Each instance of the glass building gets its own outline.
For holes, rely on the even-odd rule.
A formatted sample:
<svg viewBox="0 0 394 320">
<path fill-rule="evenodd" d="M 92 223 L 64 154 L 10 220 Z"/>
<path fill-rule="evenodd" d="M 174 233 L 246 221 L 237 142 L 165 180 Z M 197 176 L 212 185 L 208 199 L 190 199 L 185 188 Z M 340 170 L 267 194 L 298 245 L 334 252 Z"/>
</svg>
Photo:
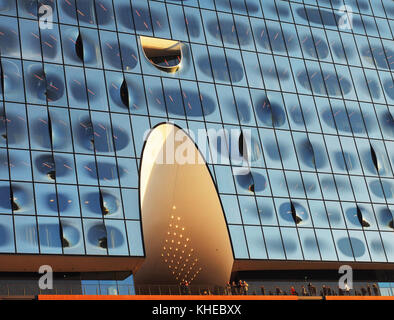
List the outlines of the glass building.
<svg viewBox="0 0 394 320">
<path fill-rule="evenodd" d="M 196 250 L 185 270 L 178 269 L 181 253 L 166 256 L 166 234 L 173 235 L 167 224 L 150 228 L 150 218 L 144 219 L 144 200 L 141 195 L 143 155 L 153 131 L 164 124 L 185 132 L 201 153 L 219 204 L 214 225 L 209 215 L 187 217 L 192 207 L 184 209 L 179 215 L 189 231 L 201 218 L 207 225 L 221 230 L 211 233 L 213 243 L 223 241 L 222 249 L 231 255 L 223 273 L 230 280 L 230 274 L 251 277 L 264 270 L 338 270 L 339 265 L 348 264 L 354 268 L 377 272 L 370 280 L 385 281 L 377 275 L 381 271 L 393 281 L 394 251 L 394 77 L 394 2 L 390 0 L 104 0 L 1 0 L 0 5 L 0 64 L 1 70 L 0 137 L 0 254 L 2 272 L 36 272 L 41 264 L 51 265 L 58 272 L 112 272 L 147 273 L 142 283 L 170 282 L 178 283 L 182 280 L 205 283 L 210 281 L 208 276 L 198 275 L 214 269 L 205 256 L 205 245 L 198 235 L 203 228 L 195 230 L 190 238 Z M 188 191 L 201 195 L 204 182 L 185 181 L 182 188 L 176 188 L 169 178 L 155 180 L 156 193 Z M 173 201 L 166 210 L 162 205 L 154 209 L 170 219 L 178 204 Z M 159 275 L 148 270 L 151 264 L 164 266 Z M 149 194 L 147 183 L 148 202 L 156 202 L 156 194 Z M 164 249 L 149 249 L 164 245 Z"/>
</svg>

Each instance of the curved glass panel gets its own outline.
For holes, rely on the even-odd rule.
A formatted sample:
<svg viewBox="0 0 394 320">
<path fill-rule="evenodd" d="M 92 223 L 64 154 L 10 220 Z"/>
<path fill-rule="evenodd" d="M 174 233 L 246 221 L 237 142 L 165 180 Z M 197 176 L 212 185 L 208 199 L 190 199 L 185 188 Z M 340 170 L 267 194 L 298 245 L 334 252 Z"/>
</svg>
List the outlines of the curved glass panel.
<svg viewBox="0 0 394 320">
<path fill-rule="evenodd" d="M 40 250 L 42 253 L 55 254 L 62 254 L 62 243 L 60 233 L 60 227 L 58 218 L 44 217 L 40 217 L 38 220 L 39 230 Z"/>
<path fill-rule="evenodd" d="M 0 215 L 0 252 L 5 253 L 11 253 L 15 252 L 14 235 L 14 231 L 12 217 L 10 216 L 4 215 Z"/>
<path fill-rule="evenodd" d="M 102 220 L 91 219 L 93 220 L 83 220 L 84 226 L 84 230 L 86 234 L 85 242 L 87 254 L 102 255 L 107 255 L 108 241 L 107 229 Z"/>
<path fill-rule="evenodd" d="M 373 263 L 393 262 L 394 198 L 394 84 L 392 75 L 394 60 L 392 33 L 394 9 L 391 1 L 347 0 L 352 9 L 352 19 L 344 19 L 341 1 L 222 0 L 212 1 L 182 0 L 155 1 L 105 0 L 0 0 L 0 252 L 57 255 L 102 255 L 147 258 L 142 231 L 141 160 L 151 128 L 169 122 L 190 133 L 193 148 L 200 150 L 218 194 L 235 259 L 251 259 L 247 263 L 251 269 L 276 263 L 280 260 L 371 263 L 371 268 L 379 267 Z M 177 196 L 193 188 L 210 196 L 216 193 L 198 188 L 198 174 L 182 189 L 174 185 L 183 177 L 180 173 L 173 181 L 163 174 L 153 195 L 170 192 Z M 196 207 L 171 203 L 169 207 L 188 212 Z M 179 141 L 185 160 L 192 151 Z M 207 230 L 198 219 L 193 228 Z M 53 12 L 49 19 L 42 10 L 50 7 Z M 240 271 L 246 264 L 236 261 Z"/>
<path fill-rule="evenodd" d="M 81 219 L 74 219 L 64 218 L 60 220 L 61 241 L 63 249 L 65 254 L 85 254 L 83 239 L 83 235 L 81 223 Z"/>
</svg>

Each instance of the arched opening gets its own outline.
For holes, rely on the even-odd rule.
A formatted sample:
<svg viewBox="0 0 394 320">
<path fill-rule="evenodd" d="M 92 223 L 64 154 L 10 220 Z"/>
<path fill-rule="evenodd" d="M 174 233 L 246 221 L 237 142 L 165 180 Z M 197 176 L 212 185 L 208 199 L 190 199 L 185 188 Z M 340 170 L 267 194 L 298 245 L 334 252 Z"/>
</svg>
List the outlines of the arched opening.
<svg viewBox="0 0 394 320">
<path fill-rule="evenodd" d="M 217 285 L 222 286 L 229 281 L 234 260 L 229 235 L 219 197 L 210 173 L 204 159 L 189 136 L 181 129 L 171 124 L 161 124 L 152 130 L 146 142 L 141 162 L 140 183 L 140 196 L 142 223 L 145 245 L 146 259 L 142 266 L 135 276 L 135 284 L 178 284 L 183 281 L 187 281 L 193 285 Z"/>
<path fill-rule="evenodd" d="M 176 72 L 180 68 L 182 60 L 183 55 L 181 42 L 177 41 L 157 38 L 142 36 L 140 36 L 141 45 L 145 56 L 148 61 L 155 67 L 160 70 L 168 73 L 172 73 Z"/>
</svg>

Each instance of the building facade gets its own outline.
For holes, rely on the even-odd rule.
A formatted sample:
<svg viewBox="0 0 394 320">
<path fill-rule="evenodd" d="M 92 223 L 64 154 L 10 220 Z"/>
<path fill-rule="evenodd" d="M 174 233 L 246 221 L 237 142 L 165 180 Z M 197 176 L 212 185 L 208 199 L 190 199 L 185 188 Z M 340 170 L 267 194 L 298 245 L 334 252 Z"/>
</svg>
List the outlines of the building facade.
<svg viewBox="0 0 394 320">
<path fill-rule="evenodd" d="M 8 0 L 0 3 L 1 104 L 0 109 L 0 245 L 3 272 L 33 272 L 41 264 L 51 264 L 58 272 L 138 271 L 146 258 L 143 208 L 140 196 L 142 157 L 149 130 L 167 122 L 187 132 L 203 156 L 219 197 L 234 262 L 231 272 L 283 269 L 333 269 L 344 263 L 367 270 L 392 270 L 394 259 L 394 123 L 393 119 L 394 97 L 394 3 L 389 0 L 291 0 L 217 0 L 213 1 L 105 0 Z M 199 280 L 194 268 L 191 276 L 181 275 L 172 281 Z M 161 181 L 164 190 L 168 182 Z"/>
</svg>

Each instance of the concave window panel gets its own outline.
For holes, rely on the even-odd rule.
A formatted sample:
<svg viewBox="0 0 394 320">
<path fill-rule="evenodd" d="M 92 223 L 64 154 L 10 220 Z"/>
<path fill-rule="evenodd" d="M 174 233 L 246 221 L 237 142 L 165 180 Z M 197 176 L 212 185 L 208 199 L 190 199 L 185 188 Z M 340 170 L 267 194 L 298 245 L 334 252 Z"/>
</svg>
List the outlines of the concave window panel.
<svg viewBox="0 0 394 320">
<path fill-rule="evenodd" d="M 253 169 L 251 173 L 254 183 L 254 192 L 256 195 L 260 195 L 269 196 L 271 195 L 270 185 L 269 185 L 267 177 L 267 173 L 265 169 Z"/>
<path fill-rule="evenodd" d="M 340 200 L 345 201 L 354 201 L 354 197 L 352 188 L 349 180 L 349 176 L 341 175 L 334 175 L 335 185 L 337 189 L 339 197 Z"/>
<path fill-rule="evenodd" d="M 106 218 L 123 218 L 123 210 L 120 196 L 120 192 L 118 188 L 101 188 L 99 197 L 100 199 L 100 204 L 101 210 L 103 214 Z"/>
<path fill-rule="evenodd" d="M 287 197 L 288 197 L 287 186 L 286 181 L 283 174 L 283 171 L 279 170 L 268 170 L 269 178 L 270 179 L 272 192 L 274 196 Z"/>
<path fill-rule="evenodd" d="M 116 162 L 115 160 L 117 159 L 110 157 L 96 157 L 98 174 L 101 186 L 119 186 L 118 174 L 118 170 L 122 169 L 121 168 L 117 166 Z"/>
<path fill-rule="evenodd" d="M 31 142 L 31 146 L 33 149 L 50 150 L 51 148 L 51 127 L 49 118 L 47 108 L 39 106 L 28 106 L 29 125 L 31 134 L 30 133 Z"/>
<path fill-rule="evenodd" d="M 52 206 L 59 205 L 59 211 L 60 215 L 65 217 L 68 216 L 74 216 L 80 217 L 80 209 L 78 195 L 78 191 L 77 186 L 71 185 L 57 185 L 57 201 L 53 202 L 49 202 Z M 55 197 L 55 195 L 50 194 L 46 197 Z"/>
<path fill-rule="evenodd" d="M 366 178 L 368 186 L 368 188 L 370 192 L 371 200 L 376 203 L 386 203 L 384 202 L 388 200 L 389 204 L 392 197 L 392 190 L 393 186 L 392 185 L 391 180 L 381 179 Z"/>
<path fill-rule="evenodd" d="M 85 66 L 92 67 L 101 68 L 102 66 L 101 51 L 99 46 L 98 35 L 97 30 L 85 28 L 79 28 L 66 26 L 62 25 L 61 30 L 64 54 L 65 63 L 75 65 L 79 65 L 84 64 Z"/>
<path fill-rule="evenodd" d="M 310 118 L 304 116 L 303 113 L 301 106 L 299 104 L 298 100 L 297 95 L 293 94 L 289 94 L 287 93 L 283 95 L 284 97 L 285 104 L 290 124 L 290 128 L 293 130 L 305 131 L 305 124 L 304 120 L 308 121 L 309 119 Z"/>
<path fill-rule="evenodd" d="M 36 207 L 38 214 L 41 215 L 58 216 L 57 200 L 55 188 L 54 184 L 35 184 Z"/>
<path fill-rule="evenodd" d="M 264 235 L 269 259 L 285 259 L 285 257 L 282 240 L 281 235 L 279 228 L 275 227 L 264 227 L 263 230 Z"/>
<path fill-rule="evenodd" d="M 314 230 L 312 229 L 303 228 L 299 228 L 298 230 L 303 250 L 305 260 L 320 260 L 320 255 Z"/>
<path fill-rule="evenodd" d="M 2 49 L 2 57 L 20 57 L 20 42 L 18 32 L 16 32 L 18 24 L 16 18 L 3 16 L 0 23 L 0 29 L 3 35 L 0 39 L 0 45 Z M 3 0 L 0 6 L 0 11 L 2 14 L 6 12 L 5 10 L 2 10 L 2 8 L 10 6 L 15 6 L 15 2 L 9 1 L 5 5 Z M 15 13 L 12 14 L 15 15 Z"/>
<path fill-rule="evenodd" d="M 128 245 L 126 239 L 127 239 L 125 230 L 125 226 L 124 221 L 116 220 L 105 220 L 105 224 L 107 231 L 107 237 L 108 251 L 109 255 L 123 256 L 129 254 Z"/>
<path fill-rule="evenodd" d="M 324 199 L 329 200 L 338 200 L 338 192 L 334 179 L 333 175 L 329 174 L 318 174 L 322 191 L 323 197 Z"/>
<path fill-rule="evenodd" d="M 323 201 L 313 200 L 309 200 L 309 205 L 313 222 L 314 227 L 324 228 L 328 228 L 329 224 L 325 206 Z"/>
<path fill-rule="evenodd" d="M 156 36 L 161 37 L 168 38 L 166 37 L 171 37 L 169 22 L 166 16 L 165 15 L 163 16 L 162 12 L 166 10 L 166 8 L 163 3 L 159 3 L 153 2 L 155 3 L 150 3 L 150 7 L 151 11 L 152 21 L 154 21 L 153 26 L 152 26 Z M 179 33 L 182 33 L 182 31 L 187 35 L 187 31 L 186 30 L 179 30 Z M 182 19 L 173 19 L 177 21 L 182 22 Z M 185 28 L 185 24 L 183 20 L 183 29 Z M 171 16 L 168 17 L 171 18 Z"/>
<path fill-rule="evenodd" d="M 361 204 L 357 206 L 358 208 L 357 216 L 360 224 L 363 225 L 364 228 L 368 230 L 376 230 L 378 229 L 376 221 L 374 212 L 372 206 L 368 204 Z"/>
<path fill-rule="evenodd" d="M 20 35 L 22 54 L 23 59 L 36 60 L 41 60 L 40 36 L 39 38 L 40 33 L 38 28 L 38 24 L 33 21 L 25 19 L 20 19 L 19 22 L 20 32 L 19 30 Z"/>
<path fill-rule="evenodd" d="M 5 109 L 3 106 L 3 104 L 1 104 L 0 107 L 0 146 L 6 146 L 7 136 L 7 131 L 6 118 Z"/>
<path fill-rule="evenodd" d="M 303 260 L 303 254 L 301 249 L 298 235 L 297 230 L 296 228 L 281 228 L 281 230 L 283 241 L 284 246 L 286 253 L 287 259 L 290 260 Z"/>
<path fill-rule="evenodd" d="M 354 259 L 352 247 L 349 237 L 348 232 L 345 230 L 332 230 L 333 234 L 333 237 L 336 245 L 338 256 L 340 261 L 354 261 Z"/>
<path fill-rule="evenodd" d="M 235 153 L 239 156 L 239 150 L 238 146 L 240 129 L 236 129 L 235 132 L 229 132 L 227 138 L 225 132 L 222 126 L 217 124 L 207 124 L 207 133 L 211 154 L 210 152 L 211 157 L 210 162 L 215 163 L 228 164 L 229 164 L 229 147 L 234 146 Z M 231 145 L 227 146 L 227 141 L 229 141 Z"/>
<path fill-rule="evenodd" d="M 9 166 L 7 150 L 5 149 L 0 149 L 0 179 L 3 180 L 9 180 L 9 174 L 8 170 Z"/>
<path fill-rule="evenodd" d="M 65 88 L 63 74 L 63 68 L 57 65 L 47 64 L 43 67 L 40 63 L 25 62 L 24 61 L 24 66 L 26 89 L 26 93 L 27 99 L 30 103 L 43 104 L 47 103 L 53 105 L 60 105 L 64 106 L 66 103 Z"/>
<path fill-rule="evenodd" d="M 226 219 L 227 223 L 232 224 L 241 224 L 242 222 L 240 214 L 239 208 L 236 197 L 227 195 L 220 195 L 221 200 L 226 217 Z"/>
<path fill-rule="evenodd" d="M 0 215 L 0 252 L 4 253 L 15 252 L 14 233 L 13 223 L 12 216 L 8 215 Z"/>
<path fill-rule="evenodd" d="M 121 113 L 129 113 L 127 112 L 145 114 L 147 113 L 146 107 L 145 94 L 144 90 L 143 83 L 141 76 L 133 74 L 126 74 L 124 75 L 117 72 L 106 72 L 106 78 L 108 83 L 107 87 L 108 93 L 109 103 L 111 111 L 115 111 Z"/>
<path fill-rule="evenodd" d="M 349 237 L 353 251 L 356 261 L 371 261 L 368 250 L 365 240 L 364 233 L 363 231 L 349 231 Z"/>
<path fill-rule="evenodd" d="M 9 181 L 0 181 L 0 209 L 1 213 L 12 213 L 11 193 L 10 185 Z"/>
<path fill-rule="evenodd" d="M 236 83 L 241 86 L 247 86 L 244 67 L 242 63 L 242 58 L 240 52 L 237 50 L 228 49 L 226 48 L 224 53 L 227 61 L 229 74 L 230 75 L 230 79 L 233 84 Z"/>
<path fill-rule="evenodd" d="M 355 176 L 350 176 L 350 179 L 352 186 L 356 202 L 357 201 L 365 201 L 363 202 L 369 201 L 369 197 L 368 190 L 366 185 L 365 180 L 363 177 Z"/>
<path fill-rule="evenodd" d="M 325 203 L 327 212 L 328 220 L 329 218 L 330 226 L 333 228 L 345 228 L 345 222 L 343 216 L 341 207 L 339 203 L 340 202 L 326 201 Z"/>
<path fill-rule="evenodd" d="M 136 163 L 134 159 L 124 158 L 118 158 L 118 168 L 120 184 L 123 187 L 128 187 L 137 188 L 138 186 L 138 170 L 136 166 Z M 116 169 L 115 167 L 114 170 Z"/>
<path fill-rule="evenodd" d="M 179 70 L 181 66 L 183 55 L 182 50 L 182 46 L 181 42 L 172 40 L 142 36 L 140 36 L 140 39 L 144 55 L 150 62 L 153 66 L 162 71 L 169 73 L 173 73 Z"/>
<path fill-rule="evenodd" d="M 394 175 L 390 166 L 390 162 L 387 156 L 385 148 L 383 141 L 370 141 L 370 150 L 372 161 L 373 163 L 375 168 L 380 176 L 391 177 Z"/>
<path fill-rule="evenodd" d="M 336 261 L 338 260 L 334 243 L 332 239 L 332 235 L 330 230 L 328 229 L 316 229 L 316 236 L 318 243 L 322 260 L 329 261 Z"/>
<path fill-rule="evenodd" d="M 1 75 L 1 96 L 5 99 L 9 101 L 23 101 L 25 97 L 24 95 L 24 91 L 22 75 L 22 70 L 20 62 L 16 60 L 6 59 L 2 58 L 0 63 Z"/>
<path fill-rule="evenodd" d="M 62 218 L 60 222 L 61 232 L 61 238 L 64 254 L 85 254 L 85 249 L 84 245 L 82 228 L 81 219 L 69 218 Z"/>
<path fill-rule="evenodd" d="M 378 221 L 379 227 L 381 230 L 385 230 L 389 231 L 390 230 L 394 230 L 394 216 L 393 207 L 389 207 L 385 205 L 375 205 L 374 207 L 376 216 Z"/>
<path fill-rule="evenodd" d="M 372 232 L 368 231 L 364 233 L 368 245 L 369 251 L 370 254 L 373 261 L 383 262 L 387 262 L 385 252 L 381 238 L 379 234 L 379 232 Z"/>
<path fill-rule="evenodd" d="M 240 145 L 240 152 L 243 156 L 249 163 L 253 167 L 265 167 L 263 153 L 260 141 L 258 132 L 256 128 L 242 128 L 239 143 L 243 142 L 242 143 L 242 149 Z"/>
<path fill-rule="evenodd" d="M 98 183 L 98 174 L 97 170 L 96 163 L 94 156 L 86 155 L 75 155 L 77 167 L 77 172 L 80 183 L 94 185 Z"/>
<path fill-rule="evenodd" d="M 13 210 L 14 214 L 27 214 L 31 215 L 35 214 L 34 201 L 33 191 L 32 184 L 28 183 L 12 183 L 10 190 L 10 196 L 11 206 Z"/>
<path fill-rule="evenodd" d="M 304 184 L 306 195 L 307 198 L 312 199 L 322 199 L 322 196 L 317 175 L 314 173 L 302 172 L 302 179 Z"/>
<path fill-rule="evenodd" d="M 240 206 L 242 214 L 243 222 L 244 223 L 250 225 L 259 225 L 260 221 L 258 215 L 255 199 L 254 197 L 240 196 L 239 199 Z"/>
<path fill-rule="evenodd" d="M 50 254 L 62 254 L 62 244 L 60 234 L 60 230 L 59 219 L 52 217 L 39 217 L 38 220 L 39 239 L 40 245 L 40 249 L 41 253 Z"/>
<path fill-rule="evenodd" d="M 59 32 L 58 28 L 54 28 L 52 29 L 42 29 L 40 30 L 41 34 L 41 42 L 42 52 L 44 57 L 44 61 L 47 62 L 62 63 L 62 54 L 60 48 L 61 48 L 60 43 L 60 39 Z"/>
<path fill-rule="evenodd" d="M 394 110 L 387 109 L 380 106 L 375 108 L 376 110 L 382 132 L 384 136 L 393 139 L 394 137 L 394 117 L 393 119 Z M 367 123 L 368 131 L 370 133 L 375 133 L 378 126 L 376 118 L 371 115 L 371 119 Z M 371 113 L 374 111 L 369 109 L 367 104 L 362 104 L 362 107 L 364 107 L 363 113 Z M 391 86 L 391 90 L 394 98 L 394 81 Z M 372 125 L 368 127 L 368 123 Z M 368 128 L 373 127 L 372 129 Z M 376 134 L 373 135 L 376 136 Z"/>
<path fill-rule="evenodd" d="M 37 232 L 36 217 L 30 216 L 15 216 L 14 219 L 16 240 L 17 252 L 20 253 L 38 253 L 38 245 Z"/>
<path fill-rule="evenodd" d="M 144 250 L 142 242 L 141 229 L 141 225 L 139 221 L 126 221 L 127 233 L 128 237 L 129 245 L 130 256 L 144 256 Z"/>
<path fill-rule="evenodd" d="M 268 225 L 277 226 L 278 222 L 276 217 L 276 213 L 274 205 L 272 198 L 268 197 L 256 197 L 257 204 L 261 222 L 262 225 Z"/>
<path fill-rule="evenodd" d="M 284 168 L 291 170 L 299 170 L 297 158 L 294 148 L 294 146 L 291 133 L 288 131 L 279 131 L 279 129 L 276 133 L 279 148 Z"/>
<path fill-rule="evenodd" d="M 31 181 L 31 172 L 30 157 L 29 152 L 25 150 L 21 150 L 9 149 L 9 159 L 11 178 L 13 180 Z"/>
<path fill-rule="evenodd" d="M 90 109 L 94 110 L 98 110 L 107 111 L 108 107 L 106 93 L 105 82 L 105 78 L 102 70 L 90 69 L 85 69 L 86 86 L 89 104 Z"/>
<path fill-rule="evenodd" d="M 387 109 L 381 105 L 376 105 L 375 104 L 373 108 L 370 103 L 360 103 L 359 106 L 360 106 L 363 124 L 367 132 L 364 132 L 362 134 L 355 132 L 356 135 L 368 136 L 367 135 L 368 132 L 369 139 L 370 138 L 382 139 L 382 134 L 380 128 L 380 125 L 384 135 L 389 133 L 385 129 L 392 128 L 392 124 L 387 117 L 381 117 Z M 377 118 L 378 117 L 380 121 L 384 119 L 383 123 L 379 124 Z M 350 118 L 350 113 L 349 116 Z"/>
<path fill-rule="evenodd" d="M 87 254 L 96 255 L 107 255 L 108 242 L 107 233 L 107 229 L 103 222 L 103 220 L 99 219 L 86 219 L 83 221 L 84 227 L 85 241 Z"/>
<path fill-rule="evenodd" d="M 341 173 L 347 173 L 347 171 L 350 173 L 361 175 L 363 174 L 360 163 L 357 150 L 354 139 L 350 137 L 339 137 L 325 136 L 326 141 L 330 156 L 332 160 L 331 162 L 335 171 L 339 171 Z"/>
<path fill-rule="evenodd" d="M 248 259 L 249 255 L 247 247 L 246 242 L 244 231 L 242 226 L 234 225 L 229 225 L 229 230 L 232 242 L 234 253 L 235 258 L 238 259 Z"/>
<path fill-rule="evenodd" d="M 231 169 L 231 167 L 227 166 L 219 166 L 217 165 L 214 167 L 217 179 L 219 192 L 224 193 L 230 193 L 234 194 L 235 193 L 235 189 L 234 185 L 233 176 Z"/>
<path fill-rule="evenodd" d="M 381 235 L 383 243 L 388 261 L 389 262 L 394 262 L 394 252 L 393 233 L 391 232 L 381 232 Z"/>
<path fill-rule="evenodd" d="M 88 105 L 87 90 L 85 82 L 85 77 L 83 68 L 78 67 L 66 66 L 65 70 L 67 81 L 67 88 L 68 92 L 69 106 L 73 108 L 88 109 Z"/>
<path fill-rule="evenodd" d="M 68 152 L 72 151 L 71 135 L 70 130 L 69 118 L 68 111 L 63 108 L 51 108 L 48 113 L 49 115 L 48 119 L 50 122 L 50 137 L 52 144 L 53 149 L 59 151 L 68 151 Z"/>
<path fill-rule="evenodd" d="M 252 174 L 248 168 L 236 167 L 235 166 L 234 171 L 236 184 L 238 193 L 241 194 L 248 194 L 253 193 L 255 192 L 255 188 L 254 179 Z"/>
<path fill-rule="evenodd" d="M 279 221 L 281 225 L 290 226 L 301 225 L 306 226 L 310 226 L 311 222 L 307 208 L 306 203 L 301 200 L 291 201 L 279 199 L 274 199 L 277 206 L 279 214 L 278 215 Z"/>
<path fill-rule="evenodd" d="M 22 69 L 21 62 L 16 60 L 6 59 L 2 58 L 1 61 L 2 84 L 1 91 L 3 99 L 10 101 L 23 102 L 25 98 L 24 91 L 24 87 L 22 73 Z"/>
<path fill-rule="evenodd" d="M 28 148 L 28 136 L 26 124 L 27 123 L 26 119 L 26 115 L 25 106 L 21 104 L 11 103 L 5 103 L 5 114 L 7 121 L 7 130 L 6 135 L 8 146 L 12 147 L 16 147 L 26 149 Z"/>
<path fill-rule="evenodd" d="M 103 215 L 103 211 L 101 207 L 100 191 L 98 187 L 94 187 L 80 186 L 79 188 L 80 196 L 80 200 L 82 212 L 83 217 L 96 218 L 101 218 Z"/>
<path fill-rule="evenodd" d="M 263 236 L 262 232 L 261 227 L 253 226 L 245 226 L 245 232 L 251 259 L 266 259 L 267 257 Z"/>
</svg>

